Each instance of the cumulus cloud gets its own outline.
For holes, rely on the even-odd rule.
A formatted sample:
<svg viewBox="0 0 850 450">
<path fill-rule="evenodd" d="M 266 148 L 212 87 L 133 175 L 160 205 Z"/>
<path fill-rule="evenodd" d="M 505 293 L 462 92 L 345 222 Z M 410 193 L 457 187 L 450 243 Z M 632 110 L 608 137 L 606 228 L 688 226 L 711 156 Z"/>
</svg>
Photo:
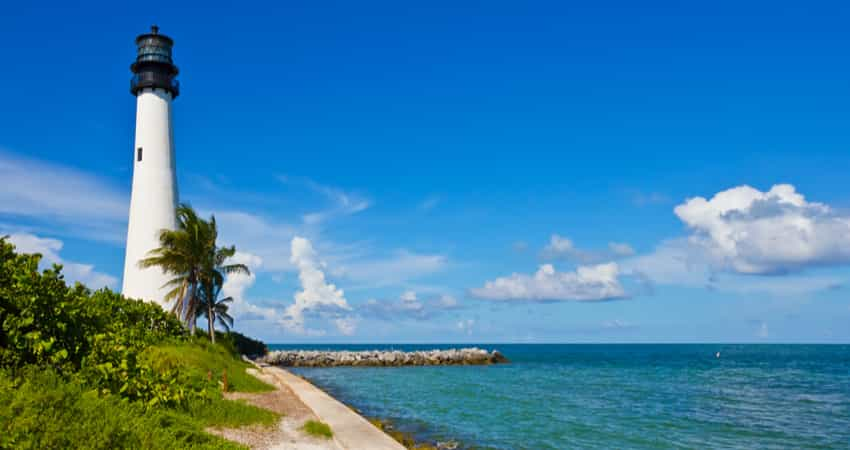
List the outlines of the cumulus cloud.
<svg viewBox="0 0 850 450">
<path fill-rule="evenodd" d="M 397 300 L 384 300 L 370 299 L 359 307 L 361 315 L 389 321 L 403 319 L 428 320 L 445 312 L 460 309 L 460 305 L 454 297 L 449 295 L 441 295 L 424 299 L 420 299 L 415 291 L 407 290 Z"/>
<path fill-rule="evenodd" d="M 327 262 L 327 274 L 370 287 L 378 287 L 403 284 L 411 280 L 441 271 L 447 267 L 448 259 L 445 255 L 417 253 L 404 249 L 382 252 L 377 252 L 364 243 L 341 244 L 321 239 L 317 233 L 311 233 L 302 226 L 295 225 L 242 211 L 227 210 L 214 212 L 220 228 L 223 242 L 237 244 L 239 248 L 262 259 L 261 271 L 276 273 L 280 279 L 280 273 L 299 270 L 291 261 L 291 240 L 296 236 L 305 236 L 323 253 L 323 260 Z"/>
<path fill-rule="evenodd" d="M 238 251 L 229 262 L 245 264 L 250 269 L 250 274 L 237 273 L 228 275 L 222 287 L 222 297 L 233 297 L 233 302 L 231 310 L 231 315 L 236 319 L 240 321 L 259 320 L 275 320 L 278 316 L 277 310 L 273 308 L 261 306 L 251 302 L 247 299 L 246 292 L 256 281 L 256 271 L 262 267 L 263 261 L 261 257 L 249 253 Z"/>
<path fill-rule="evenodd" d="M 553 234 L 540 255 L 545 259 L 566 259 L 576 261 L 585 264 L 592 264 L 633 255 L 635 252 L 631 246 L 625 243 L 609 242 L 607 250 L 591 251 L 577 248 L 572 240 L 558 234 Z"/>
<path fill-rule="evenodd" d="M 757 277 L 747 274 L 739 274 L 714 265 L 713 257 L 701 246 L 695 245 L 687 238 L 664 240 L 653 252 L 631 258 L 621 262 L 621 271 L 633 277 L 651 292 L 655 284 L 705 288 L 714 290 L 744 294 L 753 294 L 766 293 L 774 295 L 789 296 L 804 294 L 810 292 L 841 287 L 844 283 L 843 278 L 833 275 L 815 275 L 799 273 L 780 276 L 769 276 Z"/>
<path fill-rule="evenodd" d="M 541 265 L 538 271 L 531 275 L 517 273 L 486 282 L 483 287 L 471 289 L 470 293 L 475 297 L 488 300 L 511 301 L 594 301 L 620 299 L 627 297 L 618 277 L 620 273 L 618 264 L 614 262 L 592 266 L 581 266 L 570 272 L 559 272 L 550 264 Z"/>
<path fill-rule="evenodd" d="M 94 289 L 105 287 L 115 288 L 118 280 L 114 277 L 94 270 L 94 266 L 89 264 L 83 264 L 65 260 L 59 255 L 64 245 L 62 241 L 50 238 L 44 238 L 28 233 L 17 233 L 9 235 L 9 242 L 15 245 L 18 252 L 31 254 L 38 253 L 42 255 L 42 262 L 49 264 L 63 264 L 63 273 L 68 281 L 78 281 Z"/>
<path fill-rule="evenodd" d="M 772 274 L 798 272 L 808 267 L 847 264 L 850 260 L 850 216 L 838 213 L 826 204 L 809 202 L 790 184 L 777 184 L 766 193 L 745 185 L 719 192 L 710 199 L 699 197 L 689 199 L 675 208 L 674 212 L 693 232 L 689 239 L 690 244 L 702 250 L 713 267 L 744 274 Z"/>
<path fill-rule="evenodd" d="M 291 263 L 298 268 L 301 288 L 295 295 L 295 301 L 285 311 L 280 323 L 290 331 L 301 334 L 311 334 L 315 330 L 310 330 L 305 327 L 305 316 L 309 314 L 316 314 L 320 316 L 334 318 L 338 330 L 344 334 L 350 334 L 354 332 L 354 322 L 349 320 L 351 308 L 348 303 L 342 290 L 327 282 L 323 268 L 310 241 L 304 238 L 296 236 L 291 240 Z"/>
</svg>

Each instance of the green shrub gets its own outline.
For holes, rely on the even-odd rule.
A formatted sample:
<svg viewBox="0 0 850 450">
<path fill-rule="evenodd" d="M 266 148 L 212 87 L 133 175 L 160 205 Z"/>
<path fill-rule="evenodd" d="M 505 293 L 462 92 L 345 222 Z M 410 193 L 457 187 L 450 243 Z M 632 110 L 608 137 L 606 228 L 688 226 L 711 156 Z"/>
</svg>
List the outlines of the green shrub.
<svg viewBox="0 0 850 450">
<path fill-rule="evenodd" d="M 141 301 L 128 300 L 106 289 L 93 293 L 79 283 L 70 288 L 66 285 L 59 264 L 39 273 L 40 255 L 17 255 L 12 245 L 0 238 L 0 367 L 20 367 L 28 364 L 49 365 L 63 372 L 78 371 L 87 361 L 90 366 L 102 362 L 91 358 L 96 346 L 108 345 L 114 347 L 139 348 L 168 337 L 176 337 L 183 334 L 182 327 L 176 319 L 156 305 Z"/>
<path fill-rule="evenodd" d="M 153 371 L 150 366 L 139 364 L 138 355 L 145 347 L 165 339 L 180 339 L 184 334 L 181 324 L 157 305 L 137 300 L 128 300 L 106 288 L 93 293 L 82 285 L 67 286 L 58 264 L 39 273 L 40 255 L 18 255 L 12 245 L 0 238 L 0 366 L 14 369 L 29 365 L 50 367 L 67 377 L 79 377 L 105 392 L 115 393 L 131 400 L 141 400 L 152 405 L 163 403 L 171 405 L 181 404 L 186 400 L 187 392 L 175 383 L 175 373 Z"/>
<path fill-rule="evenodd" d="M 0 237 L 0 448 L 240 448 L 234 444 L 203 432 L 208 426 L 239 426 L 251 423 L 272 424 L 278 419 L 276 414 L 244 403 L 225 400 L 221 393 L 225 386 L 230 390 L 260 391 L 273 389 L 246 373 L 247 364 L 237 357 L 233 340 L 216 346 L 203 339 L 190 338 L 178 321 L 155 304 L 127 299 L 107 289 L 93 292 L 81 285 L 67 286 L 58 265 L 39 272 L 40 255 L 17 255 L 12 245 Z M 222 383 L 226 371 L 227 383 Z"/>
<path fill-rule="evenodd" d="M 66 381 L 50 368 L 27 367 L 21 370 L 20 376 L 13 379 L 7 371 L 0 371 L 0 448 L 38 449 L 47 448 L 136 449 L 140 448 L 157 449 L 191 448 L 214 449 L 235 449 L 241 446 L 204 432 L 202 423 L 191 416 L 166 409 L 146 409 L 136 402 L 129 402 L 113 395 L 104 396 L 76 381 Z"/>
<path fill-rule="evenodd" d="M 227 376 L 227 391 L 260 392 L 273 390 L 273 387 L 246 373 L 246 369 L 252 366 L 229 354 L 229 350 L 218 343 L 212 344 L 205 338 L 199 337 L 191 341 L 179 341 L 167 342 L 146 348 L 140 356 L 143 365 L 151 367 L 163 374 L 178 372 L 180 383 L 198 390 L 211 387 L 207 382 L 208 378 L 214 386 L 219 386 L 218 382 L 223 381 L 225 372 Z"/>
<path fill-rule="evenodd" d="M 249 357 L 256 357 L 265 355 L 268 351 L 266 344 L 258 340 L 253 339 L 235 331 L 230 331 L 227 333 L 222 333 L 216 339 L 228 343 L 233 346 L 237 356 L 245 355 Z"/>
</svg>

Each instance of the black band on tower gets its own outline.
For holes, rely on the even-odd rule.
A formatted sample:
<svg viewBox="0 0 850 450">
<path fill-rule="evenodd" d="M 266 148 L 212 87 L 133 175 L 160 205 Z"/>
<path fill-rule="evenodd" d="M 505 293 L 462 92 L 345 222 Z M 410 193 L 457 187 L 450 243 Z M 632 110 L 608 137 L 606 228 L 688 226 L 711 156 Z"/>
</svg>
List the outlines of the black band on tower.
<svg viewBox="0 0 850 450">
<path fill-rule="evenodd" d="M 173 40 L 167 36 L 159 34 L 158 27 L 153 25 L 150 33 L 140 35 L 136 38 L 137 52 L 137 59 L 130 67 L 134 75 L 131 80 L 130 92 L 135 96 L 144 88 L 163 89 L 171 93 L 173 98 L 179 96 L 179 81 L 175 79 L 179 71 L 172 59 L 172 52 Z"/>
</svg>

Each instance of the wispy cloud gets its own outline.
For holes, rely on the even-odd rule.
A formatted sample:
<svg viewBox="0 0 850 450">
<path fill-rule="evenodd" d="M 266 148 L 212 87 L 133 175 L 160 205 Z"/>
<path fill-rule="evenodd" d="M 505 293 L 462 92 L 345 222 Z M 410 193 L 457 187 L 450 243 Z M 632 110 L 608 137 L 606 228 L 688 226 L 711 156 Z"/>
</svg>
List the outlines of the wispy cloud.
<svg viewBox="0 0 850 450">
<path fill-rule="evenodd" d="M 304 231 L 300 226 L 243 211 L 231 210 L 214 212 L 223 242 L 236 245 L 240 250 L 257 256 L 262 259 L 263 263 L 260 269 L 266 271 L 291 271 L 296 269 L 290 262 L 291 239 Z"/>
<path fill-rule="evenodd" d="M 325 197 L 331 204 L 329 208 L 319 211 L 303 214 L 302 219 L 306 224 L 313 225 L 320 224 L 332 218 L 342 216 L 355 214 L 363 211 L 367 209 L 371 206 L 371 201 L 363 196 L 354 192 L 348 192 L 335 187 L 319 183 L 309 178 L 303 177 L 294 177 L 285 175 L 277 176 L 279 181 L 286 184 L 302 186 Z"/>
<path fill-rule="evenodd" d="M 668 204 L 672 202 L 668 195 L 658 192 L 653 192 L 631 191 L 630 195 L 633 204 L 639 207 Z"/>
<path fill-rule="evenodd" d="M 92 174 L 70 167 L 32 159 L 6 152 L 0 151 L 0 176 L 3 186 L 0 190 L 0 214 L 37 223 L 38 227 L 51 233 L 114 242 L 123 242 L 126 236 L 126 222 L 128 214 L 129 195 Z"/>
<path fill-rule="evenodd" d="M 446 295 L 433 296 L 421 300 L 415 291 L 406 291 L 397 299 L 381 300 L 371 299 L 358 308 L 358 312 L 365 317 L 391 321 L 410 319 L 411 320 L 429 320 L 446 312 L 458 310 L 462 308 L 454 296 Z"/>
<path fill-rule="evenodd" d="M 418 205 L 418 209 L 426 212 L 431 210 L 438 206 L 441 201 L 440 197 L 435 195 L 431 195 L 426 198 Z"/>
<path fill-rule="evenodd" d="M 375 287 L 402 285 L 413 280 L 444 270 L 448 264 L 448 259 L 445 255 L 415 253 L 405 249 L 400 249 L 388 254 L 376 255 L 359 255 L 338 260 L 334 266 L 333 273 L 338 276 Z"/>
<path fill-rule="evenodd" d="M 608 248 L 604 250 L 585 250 L 577 248 L 571 239 L 562 236 L 558 234 L 553 234 L 541 253 L 541 257 L 548 260 L 557 259 L 563 259 L 576 261 L 583 264 L 593 264 L 634 255 L 635 251 L 631 246 L 625 243 L 611 242 L 608 243 Z"/>
<path fill-rule="evenodd" d="M 21 253 L 33 254 L 37 253 L 42 255 L 42 262 L 48 264 L 63 264 L 63 273 L 68 281 L 78 281 L 93 289 L 98 289 L 104 287 L 116 288 L 118 279 L 108 274 L 96 271 L 93 265 L 69 261 L 62 258 L 60 253 L 64 245 L 62 241 L 56 239 L 40 237 L 32 234 L 24 233 L 9 234 L 9 241 L 16 246 L 16 250 Z"/>
<path fill-rule="evenodd" d="M 458 330 L 462 333 L 468 335 L 472 335 L 476 322 L 473 318 L 459 321 L 456 325 Z"/>
</svg>

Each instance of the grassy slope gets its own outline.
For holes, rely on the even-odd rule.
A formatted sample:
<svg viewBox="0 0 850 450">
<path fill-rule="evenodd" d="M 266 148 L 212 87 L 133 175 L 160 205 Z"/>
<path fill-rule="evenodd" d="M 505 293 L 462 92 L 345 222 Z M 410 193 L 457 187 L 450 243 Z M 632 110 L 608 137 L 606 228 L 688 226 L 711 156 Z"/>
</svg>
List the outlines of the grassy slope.
<svg viewBox="0 0 850 450">
<path fill-rule="evenodd" d="M 278 420 L 277 414 L 244 403 L 225 400 L 217 391 L 210 400 L 190 399 L 185 408 L 151 408 L 146 410 L 136 402 L 129 402 L 113 395 L 102 395 L 74 381 L 64 380 L 48 369 L 31 368 L 14 381 L 8 372 L 0 371 L 0 447 L 29 448 L 201 448 L 220 449 L 241 448 L 235 444 L 203 432 L 204 428 L 211 426 L 233 427 L 255 423 L 270 425 Z M 180 369 L 179 383 L 187 385 L 200 385 L 206 382 L 209 373 L 217 381 L 226 368 L 229 391 L 261 391 L 273 389 L 246 373 L 247 364 L 235 358 L 223 347 L 196 340 L 192 342 L 151 346 L 141 354 L 160 369 Z"/>
</svg>

